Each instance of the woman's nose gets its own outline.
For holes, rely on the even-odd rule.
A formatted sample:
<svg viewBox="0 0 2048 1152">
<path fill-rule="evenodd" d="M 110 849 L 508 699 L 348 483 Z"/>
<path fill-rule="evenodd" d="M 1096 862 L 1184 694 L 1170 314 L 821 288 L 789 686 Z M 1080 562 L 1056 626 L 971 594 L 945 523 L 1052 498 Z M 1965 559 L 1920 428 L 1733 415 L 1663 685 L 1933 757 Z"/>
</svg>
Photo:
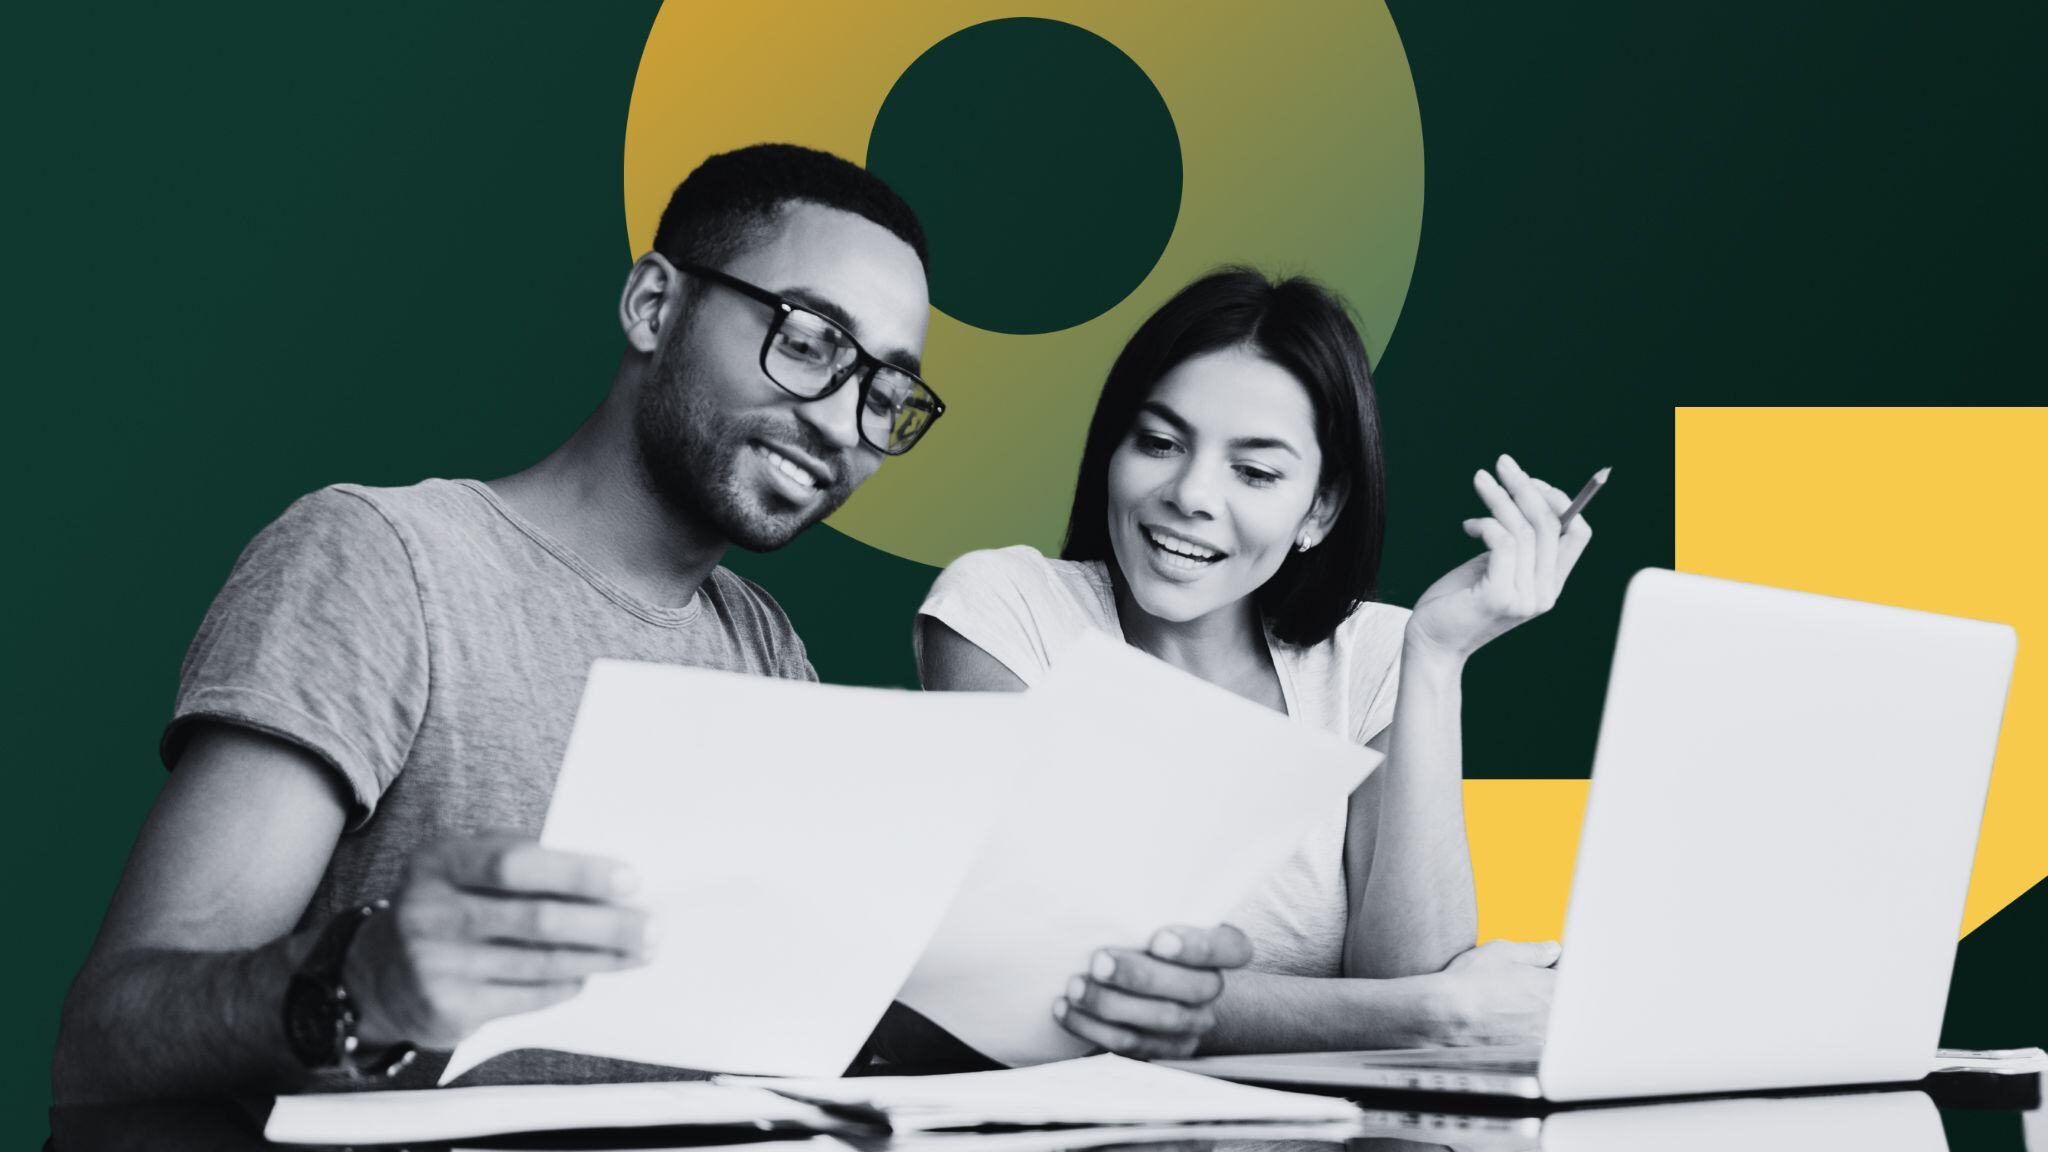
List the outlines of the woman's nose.
<svg viewBox="0 0 2048 1152">
<path fill-rule="evenodd" d="M 1212 519 L 1216 511 L 1213 506 L 1215 488 L 1211 470 L 1196 460 L 1189 459 L 1166 486 L 1163 495 L 1167 504 L 1180 514 L 1191 518 Z"/>
</svg>

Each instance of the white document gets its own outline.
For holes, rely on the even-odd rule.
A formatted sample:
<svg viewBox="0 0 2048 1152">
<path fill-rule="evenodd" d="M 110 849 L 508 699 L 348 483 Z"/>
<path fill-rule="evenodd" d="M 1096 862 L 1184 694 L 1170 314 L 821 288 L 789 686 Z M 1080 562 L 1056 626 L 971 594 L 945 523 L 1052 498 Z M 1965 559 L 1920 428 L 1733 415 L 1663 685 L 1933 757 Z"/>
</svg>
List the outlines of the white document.
<svg viewBox="0 0 2048 1152">
<path fill-rule="evenodd" d="M 887 1152 L 1070 1152 L 1112 1145 L 1129 1149 L 1141 1145 L 1180 1144 L 1223 1152 L 1219 1141 L 1256 1142 L 1256 1150 L 1240 1143 L 1236 1152 L 1335 1152 L 1331 1149 L 1305 1149 L 1302 1144 L 1344 1145 L 1350 1140 L 1374 1135 L 1356 1114 L 1349 1119 L 1298 1123 L 1248 1122 L 1127 1125 L 991 1131 L 953 1131 L 894 1133 L 888 1141 Z M 814 1139 L 841 1144 L 843 1150 L 853 1145 L 826 1135 Z M 829 1152 L 823 1146 L 806 1152 Z M 1172 1148 L 1160 1148 L 1157 1152 L 1178 1152 Z"/>
<path fill-rule="evenodd" d="M 514 1133 L 671 1125 L 791 1127 L 831 1130 L 841 1125 L 817 1108 L 761 1089 L 697 1081 L 669 1083 L 490 1086 L 417 1091 L 373 1091 L 279 1096 L 263 1131 L 270 1142 L 324 1145 L 374 1145 L 451 1140 Z"/>
<path fill-rule="evenodd" d="M 506 1050 L 541 1048 L 704 1070 L 817 1076 L 839 1074 L 852 1061 L 925 945 L 983 840 L 998 785 L 1016 772 L 1021 697 L 999 694 L 938 695 L 823 685 L 671 666 L 606 660 L 593 665 L 541 838 L 546 847 L 610 855 L 633 867 L 662 936 L 657 956 L 645 968 L 593 977 L 577 998 L 538 1012 L 491 1021 L 456 1049 L 442 1083 Z"/>
<path fill-rule="evenodd" d="M 1143 948 L 1157 929 L 1174 924 L 1204 926 L 1220 922 L 1291 854 L 1315 821 L 1347 803 L 1350 794 L 1380 761 L 1380 754 L 1246 700 L 1104 636 L 1088 636 L 1027 695 L 1037 719 L 1030 732 L 1030 763 L 1001 804 L 1001 816 L 945 920 L 897 998 L 982 1053 L 1012 1066 L 1071 1058 L 1091 1049 L 1056 1022 L 1050 1009 L 1073 975 L 1087 971 L 1092 953 L 1105 946 Z"/>
<path fill-rule="evenodd" d="M 720 1077 L 720 1082 L 738 1086 L 764 1084 L 793 1097 L 835 1105 L 877 1109 L 885 1113 L 894 1132 L 914 1132 L 992 1125 L 1103 1125 L 1355 1121 L 1362 1115 L 1357 1106 L 1339 1098 L 1253 1087 L 1107 1054 L 1023 1068 L 946 1075 L 762 1081 L 750 1078 Z"/>
</svg>

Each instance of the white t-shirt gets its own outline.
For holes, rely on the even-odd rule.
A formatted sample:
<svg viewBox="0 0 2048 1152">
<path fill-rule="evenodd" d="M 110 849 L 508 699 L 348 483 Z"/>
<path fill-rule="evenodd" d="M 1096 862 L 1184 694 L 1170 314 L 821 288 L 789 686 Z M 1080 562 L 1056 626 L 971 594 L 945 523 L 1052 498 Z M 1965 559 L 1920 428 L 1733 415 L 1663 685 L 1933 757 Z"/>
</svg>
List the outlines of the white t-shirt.
<svg viewBox="0 0 2048 1152">
<path fill-rule="evenodd" d="M 920 609 L 989 654 L 1029 686 L 1036 683 L 1078 636 L 1091 631 L 1123 639 L 1107 565 L 1049 559 L 1027 545 L 965 554 L 942 572 Z M 1302 648 L 1267 638 L 1288 715 L 1365 744 L 1392 722 L 1407 609 L 1369 602 L 1360 606 L 1326 642 Z M 1293 857 L 1228 919 L 1248 934 L 1256 950 L 1252 968 L 1281 974 L 1339 976 L 1348 906 L 1343 861 L 1347 808 L 1339 805 L 1315 825 Z"/>
</svg>

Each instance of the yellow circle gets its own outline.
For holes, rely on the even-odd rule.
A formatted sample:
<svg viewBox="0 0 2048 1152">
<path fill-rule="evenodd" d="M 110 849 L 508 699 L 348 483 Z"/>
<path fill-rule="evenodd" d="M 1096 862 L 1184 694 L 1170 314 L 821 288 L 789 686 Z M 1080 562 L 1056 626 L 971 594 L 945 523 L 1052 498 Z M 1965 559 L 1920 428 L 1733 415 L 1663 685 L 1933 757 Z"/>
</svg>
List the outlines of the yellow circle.
<svg viewBox="0 0 2048 1152">
<path fill-rule="evenodd" d="M 1107 368 L 1137 324 L 1182 285 L 1221 263 L 1249 263 L 1271 273 L 1312 275 L 1344 294 L 1358 309 L 1376 363 L 1395 326 L 1419 245 L 1423 187 L 1421 128 L 1412 79 L 1392 20 L 1382 5 L 1336 0 L 1275 6 L 1250 19 L 1242 5 L 1219 3 L 1043 4 L 1028 13 L 987 0 L 922 0 L 878 6 L 797 3 L 778 6 L 770 22 L 759 9 L 672 0 L 656 17 L 636 77 L 625 137 L 624 204 L 633 251 L 646 251 L 673 186 L 708 155 L 763 141 L 795 142 L 864 162 L 875 115 L 898 78 L 920 54 L 956 31 L 987 20 L 1025 14 L 1066 21 L 1111 41 L 1145 71 L 1166 101 L 1181 141 L 1184 177 L 1179 221 L 1153 272 L 1123 302 L 1093 320 L 1058 332 L 1026 336 L 987 332 L 935 312 L 924 355 L 926 374 L 948 403 L 948 415 L 913 453 L 889 461 L 829 523 L 874 547 L 936 567 L 971 549 L 1026 543 L 1057 551 L 1089 415 Z"/>
</svg>

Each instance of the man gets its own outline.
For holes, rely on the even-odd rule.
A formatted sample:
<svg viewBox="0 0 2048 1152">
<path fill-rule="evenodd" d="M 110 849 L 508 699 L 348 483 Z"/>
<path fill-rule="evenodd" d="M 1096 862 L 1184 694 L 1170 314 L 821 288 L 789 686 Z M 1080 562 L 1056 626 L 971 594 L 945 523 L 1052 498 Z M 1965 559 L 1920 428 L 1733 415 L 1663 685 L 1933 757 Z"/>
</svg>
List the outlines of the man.
<svg viewBox="0 0 2048 1152">
<path fill-rule="evenodd" d="M 635 881 L 614 861 L 542 849 L 536 842 L 586 674 L 596 657 L 656 660 L 802 679 L 816 677 L 785 615 L 763 590 L 717 566 L 728 545 L 772 550 L 831 512 L 890 455 L 908 451 L 944 408 L 917 376 L 929 312 L 924 235 L 911 209 L 869 172 L 822 152 L 771 144 L 710 158 L 675 190 L 650 253 L 633 265 L 618 305 L 627 346 L 601 408 L 558 449 L 525 472 L 492 482 L 431 480 L 405 489 L 331 486 L 299 500 L 246 549 L 192 644 L 161 750 L 171 774 L 138 839 L 101 931 L 66 1003 L 52 1076 L 58 1103 L 163 1095 L 432 1084 L 454 1044 L 489 1019 L 563 1001 L 590 975 L 643 963 L 657 927 L 626 901 Z M 664 1070 L 557 1053 L 515 1052 L 485 1064 L 464 1083 L 657 1078 Z M 1180 967 L 1240 962 L 1241 935 L 1190 931 Z M 669 947 L 718 947 L 720 940 L 669 940 Z"/>
</svg>

